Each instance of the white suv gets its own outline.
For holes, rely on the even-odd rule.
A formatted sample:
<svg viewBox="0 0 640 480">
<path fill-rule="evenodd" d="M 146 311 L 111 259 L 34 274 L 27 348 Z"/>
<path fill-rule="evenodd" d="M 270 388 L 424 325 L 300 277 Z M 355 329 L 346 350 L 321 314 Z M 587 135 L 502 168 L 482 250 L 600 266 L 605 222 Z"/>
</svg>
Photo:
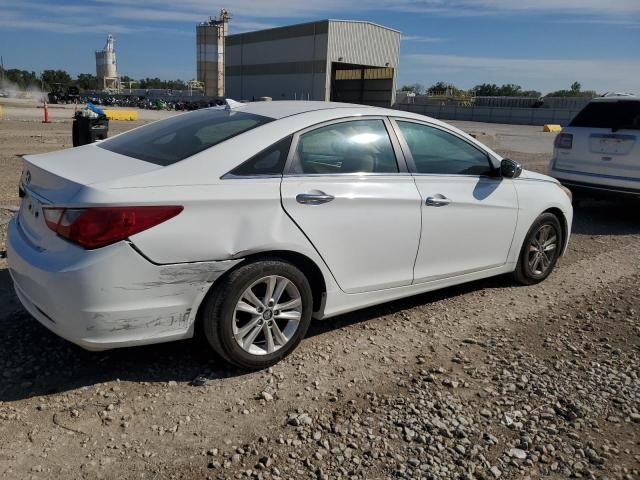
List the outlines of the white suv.
<svg viewBox="0 0 640 480">
<path fill-rule="evenodd" d="M 550 175 L 554 177 L 573 190 L 594 193 L 618 193 L 640 196 L 640 97 L 625 95 L 611 95 L 592 100 L 570 123 L 556 138 L 553 157 L 550 163 Z"/>
</svg>

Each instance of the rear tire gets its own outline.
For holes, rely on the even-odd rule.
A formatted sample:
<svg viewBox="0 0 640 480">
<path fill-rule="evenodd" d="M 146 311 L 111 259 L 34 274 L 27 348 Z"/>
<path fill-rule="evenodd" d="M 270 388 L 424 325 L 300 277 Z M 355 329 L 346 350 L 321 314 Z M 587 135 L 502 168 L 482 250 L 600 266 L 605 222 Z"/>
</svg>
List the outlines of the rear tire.
<svg viewBox="0 0 640 480">
<path fill-rule="evenodd" d="M 276 258 L 265 259 L 244 265 L 233 271 L 227 276 L 210 292 L 203 307 L 202 326 L 207 341 L 217 354 L 229 363 L 243 369 L 254 370 L 266 368 L 276 363 L 293 351 L 304 337 L 311 321 L 313 302 L 311 287 L 305 275 L 294 265 Z"/>
<path fill-rule="evenodd" d="M 513 275 L 515 281 L 524 285 L 533 285 L 545 280 L 552 272 L 558 260 L 563 244 L 563 240 L 561 224 L 557 217 L 551 213 L 543 213 L 534 222 L 527 234 L 523 243 L 517 265 Z"/>
</svg>

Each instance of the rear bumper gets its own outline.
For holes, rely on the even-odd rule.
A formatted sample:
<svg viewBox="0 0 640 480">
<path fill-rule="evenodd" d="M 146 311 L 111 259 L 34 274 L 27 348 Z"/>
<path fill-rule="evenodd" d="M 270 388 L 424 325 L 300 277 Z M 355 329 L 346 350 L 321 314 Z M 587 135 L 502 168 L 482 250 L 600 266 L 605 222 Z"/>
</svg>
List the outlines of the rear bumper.
<svg viewBox="0 0 640 480">
<path fill-rule="evenodd" d="M 572 190 L 596 193 L 631 196 L 640 196 L 640 178 L 634 178 L 611 175 L 599 174 L 565 170 L 556 168 L 552 160 L 550 171 L 550 175 L 558 180 L 564 185 Z"/>
<path fill-rule="evenodd" d="M 565 181 L 561 180 L 561 183 L 573 191 L 581 192 L 594 193 L 628 196 L 636 196 L 640 197 L 640 189 L 631 189 L 622 187 L 606 186 L 583 182 L 569 181 Z"/>
<path fill-rule="evenodd" d="M 238 261 L 209 262 L 171 265 L 156 265 L 149 262 L 124 241 L 101 249 L 90 251 L 79 248 L 71 255 L 67 253 L 62 258 L 58 253 L 41 250 L 32 245 L 22 232 L 16 218 L 9 223 L 7 241 L 7 259 L 17 295 L 26 310 L 37 320 L 56 334 L 88 350 L 99 350 L 162 342 L 191 337 L 197 308 L 214 280 Z"/>
</svg>

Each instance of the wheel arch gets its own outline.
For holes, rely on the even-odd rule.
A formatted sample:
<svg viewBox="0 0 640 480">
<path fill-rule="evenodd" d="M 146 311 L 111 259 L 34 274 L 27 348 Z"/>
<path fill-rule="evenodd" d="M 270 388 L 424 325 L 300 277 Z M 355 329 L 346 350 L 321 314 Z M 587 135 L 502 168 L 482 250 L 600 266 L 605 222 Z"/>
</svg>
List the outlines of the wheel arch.
<svg viewBox="0 0 640 480">
<path fill-rule="evenodd" d="M 548 213 L 552 214 L 557 217 L 560 223 L 562 230 L 562 250 L 561 255 L 565 254 L 568 244 L 567 240 L 569 236 L 569 226 L 566 217 L 560 208 L 556 207 L 550 207 L 541 214 Z"/>
<path fill-rule="evenodd" d="M 300 269 L 307 278 L 311 287 L 313 298 L 313 311 L 316 312 L 323 310 L 327 287 L 323 273 L 316 263 L 309 257 L 301 253 L 289 250 L 269 250 L 255 253 L 245 256 L 243 260 L 225 272 L 215 280 L 208 290 L 205 298 L 211 294 L 215 289 L 226 277 L 239 268 L 248 264 L 267 259 L 279 259 L 290 263 Z M 198 307 L 197 322 L 200 321 L 202 307 L 205 303 L 204 299 Z"/>
</svg>

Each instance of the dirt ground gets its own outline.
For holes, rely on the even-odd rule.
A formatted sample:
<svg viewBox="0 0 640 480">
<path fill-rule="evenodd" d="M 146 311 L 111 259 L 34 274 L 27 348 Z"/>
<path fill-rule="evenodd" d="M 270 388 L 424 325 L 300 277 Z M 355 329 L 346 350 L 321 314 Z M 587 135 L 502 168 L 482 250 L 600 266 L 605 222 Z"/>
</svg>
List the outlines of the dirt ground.
<svg viewBox="0 0 640 480">
<path fill-rule="evenodd" d="M 503 276 L 398 301 L 316 323 L 295 353 L 269 370 L 248 374 L 226 367 L 195 340 L 91 354 L 55 337 L 22 310 L 12 290 L 5 259 L 0 264 L 0 479 L 91 478 L 199 479 L 208 478 L 492 479 L 555 478 L 640 479 L 640 218 L 637 204 L 586 200 L 576 207 L 571 247 L 551 277 L 539 286 L 519 287 Z M 7 222 L 18 201 L 19 155 L 70 147 L 70 119 L 63 116 L 46 125 L 5 108 L 5 119 L 0 121 L 0 251 L 4 250 Z M 514 148 L 513 138 L 503 141 L 506 130 L 487 128 L 496 149 L 532 169 L 545 172 L 551 138 L 519 130 L 517 134 L 529 139 L 523 152 Z M 111 122 L 112 133 L 144 122 Z"/>
</svg>

